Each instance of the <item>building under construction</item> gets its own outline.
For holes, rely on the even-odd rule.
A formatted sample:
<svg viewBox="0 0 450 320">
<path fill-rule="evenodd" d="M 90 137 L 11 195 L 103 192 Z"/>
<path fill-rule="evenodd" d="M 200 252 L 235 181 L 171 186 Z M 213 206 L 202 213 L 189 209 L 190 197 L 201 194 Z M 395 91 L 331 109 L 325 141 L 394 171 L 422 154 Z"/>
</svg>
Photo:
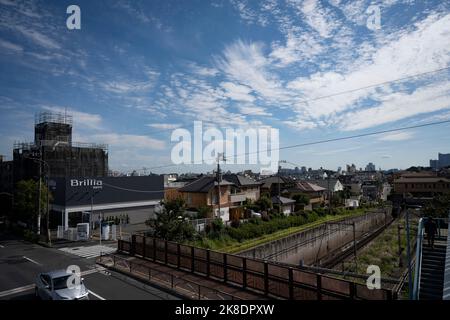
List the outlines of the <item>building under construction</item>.
<svg viewBox="0 0 450 320">
<path fill-rule="evenodd" d="M 7 166 L 14 171 L 8 175 L 3 172 L 3 176 L 12 176 L 12 179 L 1 181 L 2 185 L 2 189 L 12 189 L 14 184 L 20 180 L 29 179 L 33 179 L 37 180 L 39 176 L 46 177 L 103 177 L 108 175 L 108 153 L 107 146 L 103 145 L 87 143 L 77 143 L 72 141 L 72 126 L 73 122 L 72 115 L 65 113 L 42 112 L 36 115 L 35 122 L 35 133 L 34 142 L 30 143 L 24 143 L 22 142 L 14 144 L 12 165 Z M 6 162 L 1 167 L 6 168 Z"/>
</svg>

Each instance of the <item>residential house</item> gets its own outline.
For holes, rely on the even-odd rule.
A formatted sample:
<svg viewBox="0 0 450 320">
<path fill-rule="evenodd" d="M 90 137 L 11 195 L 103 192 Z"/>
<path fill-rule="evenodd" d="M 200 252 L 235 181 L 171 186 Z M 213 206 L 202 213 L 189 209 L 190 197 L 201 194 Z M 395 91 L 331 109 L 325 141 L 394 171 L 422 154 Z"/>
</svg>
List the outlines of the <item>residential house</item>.
<svg viewBox="0 0 450 320">
<path fill-rule="evenodd" d="M 310 182 L 312 183 L 326 189 L 327 191 L 331 191 L 332 193 L 342 191 L 344 190 L 344 187 L 342 183 L 337 179 L 324 179 L 320 180 L 314 180 Z"/>
<path fill-rule="evenodd" d="M 291 187 L 295 185 L 295 180 L 289 177 L 281 176 L 271 176 L 258 181 L 262 183 L 260 189 L 262 194 L 268 193 L 272 196 L 280 194 L 279 193 L 279 189 L 281 193 L 281 190 Z"/>
<path fill-rule="evenodd" d="M 280 196 L 273 196 L 272 199 L 272 204 L 275 206 L 281 206 L 281 212 L 285 215 L 289 215 L 295 211 L 295 205 L 296 201 L 295 200 Z"/>
<path fill-rule="evenodd" d="M 309 205 L 305 206 L 305 210 L 310 210 L 323 204 L 325 199 L 324 196 L 326 189 L 308 181 L 296 181 L 294 185 L 288 188 L 282 190 L 282 195 L 288 197 L 292 199 L 295 195 L 302 194 L 308 196 L 309 200 Z"/>
<path fill-rule="evenodd" d="M 261 182 L 258 182 L 248 177 L 242 175 L 236 174 L 227 174 L 223 175 L 223 179 L 234 184 L 230 186 L 230 220 L 236 220 L 242 218 L 244 218 L 243 205 L 247 198 L 253 202 L 257 201 L 260 197 L 260 190 Z"/>
<path fill-rule="evenodd" d="M 230 196 L 231 188 L 234 184 L 224 179 L 220 183 L 220 199 L 218 199 L 218 183 L 214 176 L 203 176 L 198 179 L 178 189 L 178 191 L 181 195 L 189 209 L 198 209 L 202 207 L 210 207 L 212 212 L 212 217 L 219 217 L 224 221 L 230 221 L 229 211 L 231 203 L 230 202 Z M 218 210 L 220 200 L 220 215 Z"/>
</svg>

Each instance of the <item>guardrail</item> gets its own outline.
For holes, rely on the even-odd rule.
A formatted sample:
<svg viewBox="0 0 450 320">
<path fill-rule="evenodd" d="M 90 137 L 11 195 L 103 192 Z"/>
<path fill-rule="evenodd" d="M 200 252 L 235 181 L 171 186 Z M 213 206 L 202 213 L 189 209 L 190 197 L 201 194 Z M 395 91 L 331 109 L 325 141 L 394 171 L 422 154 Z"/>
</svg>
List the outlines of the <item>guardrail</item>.
<svg viewBox="0 0 450 320">
<path fill-rule="evenodd" d="M 417 229 L 416 249 L 415 262 L 414 281 L 413 288 L 413 292 L 412 296 L 413 300 L 418 300 L 419 298 L 420 284 L 421 273 L 422 255 L 422 249 L 424 233 L 424 218 L 420 218 Z"/>
<path fill-rule="evenodd" d="M 447 245 L 445 263 L 444 286 L 443 289 L 443 300 L 450 300 L 450 234 L 447 234 Z M 448 222 L 450 225 L 450 210 L 449 212 Z M 450 231 L 449 227 L 447 233 Z"/>
<path fill-rule="evenodd" d="M 359 300 L 392 300 L 397 299 L 397 294 L 390 289 L 370 289 L 365 285 L 350 281 L 331 277 L 318 273 L 311 272 L 262 260 L 238 256 L 154 238 L 132 235 L 132 242 L 118 241 L 118 251 L 142 257 L 142 258 L 213 279 L 221 281 L 225 283 L 268 296 L 285 299 L 316 300 L 354 299 Z"/>
<path fill-rule="evenodd" d="M 102 254 L 97 259 L 97 263 L 104 266 L 129 273 L 147 281 L 159 284 L 178 292 L 182 295 L 192 299 L 231 300 L 240 300 L 240 298 L 213 288 L 204 286 L 190 280 L 184 279 L 171 273 L 162 271 L 145 264 L 128 260 L 125 258 L 112 254 Z"/>
<path fill-rule="evenodd" d="M 416 244 L 415 267 L 414 274 L 413 287 L 412 300 L 419 300 L 420 286 L 421 279 L 422 257 L 422 251 L 424 236 L 425 227 L 425 223 L 428 218 L 420 218 L 418 225 L 417 234 Z M 441 238 L 441 230 L 443 227 L 447 227 L 450 221 L 450 217 L 448 218 L 433 218 L 436 222 L 437 226 L 437 236 Z"/>
</svg>

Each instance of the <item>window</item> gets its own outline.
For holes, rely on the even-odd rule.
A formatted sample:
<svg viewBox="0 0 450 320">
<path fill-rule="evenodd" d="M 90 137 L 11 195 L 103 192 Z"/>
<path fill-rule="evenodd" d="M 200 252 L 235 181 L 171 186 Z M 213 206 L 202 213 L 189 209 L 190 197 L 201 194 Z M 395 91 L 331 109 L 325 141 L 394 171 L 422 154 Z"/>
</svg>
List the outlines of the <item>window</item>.
<svg viewBox="0 0 450 320">
<path fill-rule="evenodd" d="M 192 204 L 192 196 L 189 192 L 187 195 L 187 204 Z"/>
</svg>

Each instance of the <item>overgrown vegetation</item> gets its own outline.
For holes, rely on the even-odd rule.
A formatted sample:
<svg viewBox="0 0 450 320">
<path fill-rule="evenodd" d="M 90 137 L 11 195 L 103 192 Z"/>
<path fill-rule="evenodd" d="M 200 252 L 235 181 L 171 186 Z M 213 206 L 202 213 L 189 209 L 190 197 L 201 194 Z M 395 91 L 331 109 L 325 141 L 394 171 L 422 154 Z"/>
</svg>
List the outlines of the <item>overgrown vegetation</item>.
<svg viewBox="0 0 450 320">
<path fill-rule="evenodd" d="M 401 277 L 406 267 L 406 244 L 407 246 L 406 236 L 405 219 L 401 218 L 393 222 L 386 230 L 364 248 L 357 253 L 356 265 L 353 256 L 336 268 L 345 271 L 354 272 L 360 274 L 366 274 L 368 265 L 376 265 L 380 267 L 382 278 L 393 278 L 397 279 Z M 411 250 L 412 254 L 416 238 L 417 228 L 417 218 L 413 217 L 410 221 L 410 236 Z M 400 245 L 399 247 L 398 234 L 399 226 L 401 227 L 400 232 Z M 401 247 L 401 255 L 399 249 Z"/>
<path fill-rule="evenodd" d="M 301 212 L 288 216 L 273 214 L 269 215 L 269 221 L 257 218 L 252 218 L 245 222 L 225 227 L 219 232 L 212 233 L 208 229 L 205 234 L 195 241 L 190 242 L 197 246 L 206 248 L 228 252 L 235 252 L 243 250 L 249 247 L 281 238 L 310 227 L 317 225 L 326 221 L 337 220 L 341 219 L 346 216 L 363 214 L 365 211 L 361 209 L 355 210 L 333 209 L 331 215 L 326 214 L 328 209 L 318 208 L 311 212 Z"/>
</svg>

